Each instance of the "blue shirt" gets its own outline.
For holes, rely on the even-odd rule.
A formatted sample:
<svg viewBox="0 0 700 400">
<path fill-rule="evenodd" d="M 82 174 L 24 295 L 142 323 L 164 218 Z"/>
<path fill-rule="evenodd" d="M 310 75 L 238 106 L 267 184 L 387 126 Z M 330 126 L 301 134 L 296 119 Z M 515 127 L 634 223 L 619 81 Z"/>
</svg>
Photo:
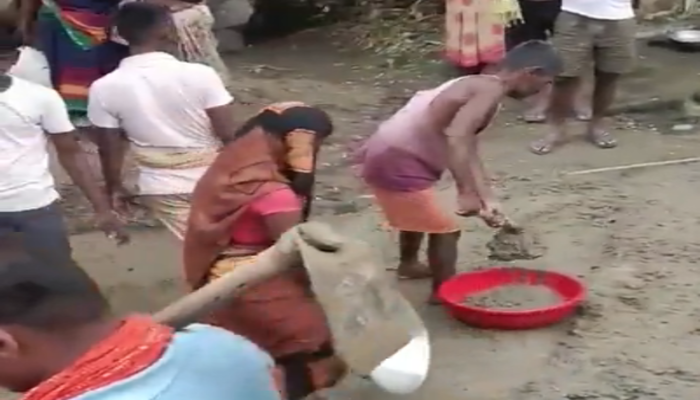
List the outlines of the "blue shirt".
<svg viewBox="0 0 700 400">
<path fill-rule="evenodd" d="M 74 398 L 73 400 L 242 400 L 282 400 L 274 385 L 271 369 L 274 365 L 270 356 L 246 339 L 219 328 L 200 324 L 193 324 L 176 334 L 163 356 L 149 368 L 127 379 Z"/>
</svg>

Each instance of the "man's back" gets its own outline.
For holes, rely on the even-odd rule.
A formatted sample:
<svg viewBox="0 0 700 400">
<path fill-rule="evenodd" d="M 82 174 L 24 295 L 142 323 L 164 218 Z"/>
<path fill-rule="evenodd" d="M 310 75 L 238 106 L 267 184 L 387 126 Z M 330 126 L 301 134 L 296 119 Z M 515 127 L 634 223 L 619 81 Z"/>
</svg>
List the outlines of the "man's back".
<svg viewBox="0 0 700 400">
<path fill-rule="evenodd" d="M 230 104 L 234 100 L 217 74 L 211 67 L 199 64 L 182 62 L 165 53 L 152 52 L 129 57 L 123 60 L 118 69 L 95 82 L 90 89 L 88 112 L 89 119 L 96 127 L 104 129 L 123 129 L 128 139 L 140 150 L 159 153 L 181 153 L 189 151 L 216 151 L 221 145 L 220 139 L 214 135 L 207 111 Z M 140 194 L 167 194 L 190 193 L 197 181 L 206 170 L 206 166 L 158 168 L 141 165 L 138 183 Z"/>
<path fill-rule="evenodd" d="M 56 200 L 58 196 L 53 187 L 53 179 L 49 171 L 46 133 L 51 134 L 67 133 L 73 130 L 63 101 L 55 90 L 13 77 L 12 82 L 8 89 L 0 93 L 0 172 L 0 212 L 19 211 L 43 207 Z"/>
<path fill-rule="evenodd" d="M 280 400 L 280 395 L 275 386 L 272 371 L 274 364 L 269 356 L 246 339 L 219 328 L 196 324 L 177 333 L 165 352 L 157 362 L 145 370 L 125 380 L 75 398 L 73 400 L 167 400 L 199 399 L 206 400 Z"/>
<path fill-rule="evenodd" d="M 445 131 L 458 111 L 464 106 L 470 106 L 466 98 L 472 96 L 481 91 L 498 91 L 501 86 L 500 81 L 489 75 L 478 75 L 457 78 L 446 82 L 432 89 L 419 91 L 411 98 L 407 104 L 381 125 L 376 133 L 370 138 L 368 151 L 370 156 L 374 152 L 382 152 L 383 148 L 390 147 L 400 148 L 409 152 L 441 171 L 446 167 L 447 149 L 447 138 Z M 482 129 L 487 126 L 497 108 L 497 104 L 493 104 L 492 108 L 486 116 Z"/>
<path fill-rule="evenodd" d="M 132 56 L 123 60 L 118 69 L 97 81 L 91 86 L 89 116 L 92 122 L 99 127 L 108 128 L 122 128 L 126 131 L 130 141 L 139 146 L 147 147 L 178 148 L 204 148 L 219 145 L 212 133 L 209 120 L 204 110 L 230 103 L 233 99 L 225 90 L 221 80 L 213 69 L 204 65 L 179 61 L 166 53 L 155 52 Z"/>
</svg>

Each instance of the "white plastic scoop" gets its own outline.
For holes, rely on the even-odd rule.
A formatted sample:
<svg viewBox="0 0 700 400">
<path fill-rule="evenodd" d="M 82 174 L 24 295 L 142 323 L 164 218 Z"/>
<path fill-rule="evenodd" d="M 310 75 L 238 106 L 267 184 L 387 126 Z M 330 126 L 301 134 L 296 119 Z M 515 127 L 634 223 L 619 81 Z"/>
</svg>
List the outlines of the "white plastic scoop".
<svg viewBox="0 0 700 400">
<path fill-rule="evenodd" d="M 409 343 L 383 362 L 371 372 L 370 377 L 374 383 L 384 390 L 393 394 L 404 395 L 409 394 L 417 390 L 424 382 L 427 377 L 430 365 L 430 345 L 428 331 L 422 331 L 417 333 Z"/>
</svg>

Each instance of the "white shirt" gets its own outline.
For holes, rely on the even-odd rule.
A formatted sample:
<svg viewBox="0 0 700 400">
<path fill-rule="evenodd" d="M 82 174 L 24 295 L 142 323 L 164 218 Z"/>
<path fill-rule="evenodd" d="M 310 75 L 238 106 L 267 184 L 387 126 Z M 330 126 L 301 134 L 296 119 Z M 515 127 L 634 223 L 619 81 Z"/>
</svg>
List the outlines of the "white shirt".
<svg viewBox="0 0 700 400">
<path fill-rule="evenodd" d="M 206 110 L 230 104 L 234 100 L 213 68 L 205 65 L 180 61 L 165 53 L 158 52 L 127 57 L 116 70 L 93 83 L 89 93 L 88 117 L 95 126 L 103 128 L 122 128 L 133 145 L 147 148 L 168 149 L 217 149 L 222 146 L 220 140 L 214 136 Z M 157 169 L 140 166 L 138 184 L 140 194 L 172 194 L 191 193 L 196 183 L 208 167 L 184 169 Z"/>
<path fill-rule="evenodd" d="M 46 134 L 65 134 L 73 131 L 75 127 L 71 124 L 65 103 L 55 90 L 19 78 L 13 77 L 13 82 L 7 90 L 0 93 L 0 212 L 12 212 L 32 210 L 47 206 L 59 198 L 54 186 L 54 181 L 49 169 L 49 159 Z"/>
<path fill-rule="evenodd" d="M 562 0 L 562 4 L 561 9 L 564 11 L 592 18 L 604 20 L 621 20 L 634 18 L 635 14 L 632 5 L 632 0 Z"/>
</svg>

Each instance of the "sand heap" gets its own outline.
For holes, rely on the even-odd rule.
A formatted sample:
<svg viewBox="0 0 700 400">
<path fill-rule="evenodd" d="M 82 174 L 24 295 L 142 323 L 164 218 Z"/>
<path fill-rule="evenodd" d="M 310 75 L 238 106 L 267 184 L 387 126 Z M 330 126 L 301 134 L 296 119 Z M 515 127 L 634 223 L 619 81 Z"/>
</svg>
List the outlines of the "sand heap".
<svg viewBox="0 0 700 400">
<path fill-rule="evenodd" d="M 498 231 L 491 240 L 487 243 L 487 247 L 490 251 L 489 258 L 495 260 L 502 261 L 529 260 L 541 257 L 544 253 L 544 248 L 538 236 L 534 232 L 520 228 L 516 228 L 509 226 L 505 226 Z"/>
</svg>

